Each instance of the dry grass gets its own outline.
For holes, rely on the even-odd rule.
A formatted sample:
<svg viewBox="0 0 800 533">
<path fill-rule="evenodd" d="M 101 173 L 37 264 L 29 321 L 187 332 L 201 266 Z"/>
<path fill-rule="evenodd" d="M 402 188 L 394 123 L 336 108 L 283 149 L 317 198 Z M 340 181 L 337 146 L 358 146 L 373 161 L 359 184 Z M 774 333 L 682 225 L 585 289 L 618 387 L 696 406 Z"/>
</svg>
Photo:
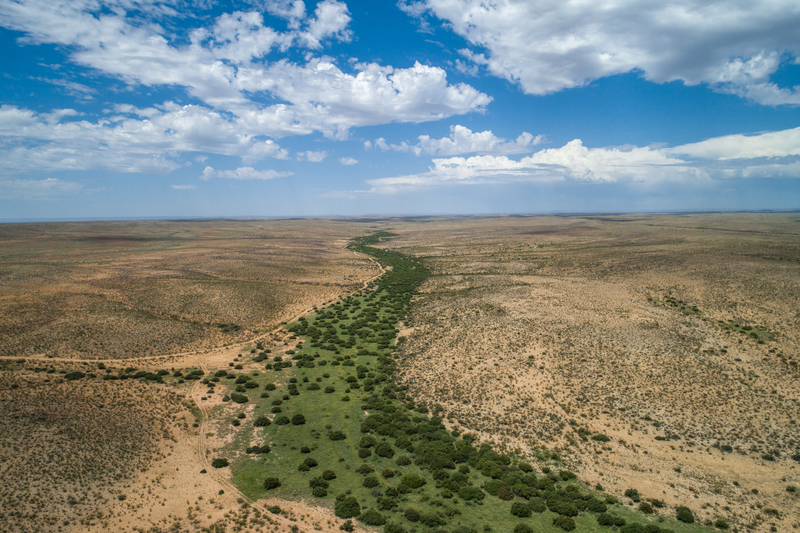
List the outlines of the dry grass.
<svg viewBox="0 0 800 533">
<path fill-rule="evenodd" d="M 268 330 L 310 306 L 321 303 L 357 286 L 376 269 L 371 262 L 342 249 L 344 240 L 365 230 L 363 225 L 319 220 L 289 221 L 262 221 L 64 223 L 60 224 L 10 224 L 0 226 L 0 338 L 0 357 L 39 356 L 99 359 L 120 359 L 210 348 L 249 338 L 256 332 Z M 225 333 L 217 324 L 232 324 L 242 329 Z"/>
</svg>

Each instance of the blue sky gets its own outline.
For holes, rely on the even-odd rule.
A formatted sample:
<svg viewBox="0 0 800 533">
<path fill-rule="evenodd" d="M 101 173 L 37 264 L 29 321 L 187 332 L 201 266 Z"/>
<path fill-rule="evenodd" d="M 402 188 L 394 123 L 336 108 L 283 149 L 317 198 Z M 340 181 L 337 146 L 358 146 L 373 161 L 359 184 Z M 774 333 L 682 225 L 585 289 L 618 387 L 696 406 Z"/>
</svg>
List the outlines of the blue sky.
<svg viewBox="0 0 800 533">
<path fill-rule="evenodd" d="M 781 209 L 800 209 L 800 6 L 796 1 L 716 2 L 681 0 L 665 3 L 642 1 L 403 0 L 395 2 L 268 0 L 247 1 L 0 0 L 0 220 L 67 218 L 360 215 L 369 214 L 520 213 Z"/>
</svg>

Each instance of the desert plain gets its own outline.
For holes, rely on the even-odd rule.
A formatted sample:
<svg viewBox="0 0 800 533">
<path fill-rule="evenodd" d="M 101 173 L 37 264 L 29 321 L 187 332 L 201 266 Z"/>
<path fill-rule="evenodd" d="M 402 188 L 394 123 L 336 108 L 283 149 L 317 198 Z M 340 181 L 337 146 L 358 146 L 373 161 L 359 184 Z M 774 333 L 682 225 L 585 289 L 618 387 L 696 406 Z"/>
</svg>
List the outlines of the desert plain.
<svg viewBox="0 0 800 533">
<path fill-rule="evenodd" d="M 344 522 L 334 514 L 332 502 L 287 492 L 268 497 L 248 487 L 241 431 L 261 406 L 224 401 L 235 385 L 207 378 L 234 369 L 286 386 L 288 371 L 274 371 L 252 358 L 258 352 L 284 358 L 302 349 L 303 340 L 286 326 L 351 297 L 365 298 L 387 269 L 373 258 L 346 248 L 353 239 L 381 231 L 392 234 L 375 246 L 418 260 L 430 273 L 397 326 L 399 336 L 392 345 L 396 385 L 418 404 L 425 404 L 454 435 L 469 433 L 519 464 L 557 465 L 575 472 L 586 488 L 597 488 L 637 513 L 631 490 L 653 504 L 648 515 L 673 519 L 677 506 L 690 507 L 700 528 L 739 531 L 789 531 L 799 528 L 800 404 L 800 216 L 796 213 L 716 213 L 547 216 L 385 217 L 341 219 L 141 221 L 5 224 L 0 227 L 0 531 L 339 531 Z M 228 458 L 234 467 L 212 468 L 212 458 Z M 357 424 L 359 405 L 339 422 Z M 405 523 L 409 531 L 437 531 L 434 527 Z"/>
</svg>

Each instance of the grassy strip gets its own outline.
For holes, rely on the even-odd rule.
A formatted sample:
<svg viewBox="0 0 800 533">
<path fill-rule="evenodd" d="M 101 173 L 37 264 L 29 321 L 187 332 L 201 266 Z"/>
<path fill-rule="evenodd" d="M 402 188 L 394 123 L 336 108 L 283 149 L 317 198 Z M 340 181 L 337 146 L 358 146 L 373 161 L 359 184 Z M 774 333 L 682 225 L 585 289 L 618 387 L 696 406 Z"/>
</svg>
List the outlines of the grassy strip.
<svg viewBox="0 0 800 533">
<path fill-rule="evenodd" d="M 383 526 L 385 533 L 428 531 L 453 533 L 559 531 L 610 531 L 615 526 L 624 533 L 691 532 L 703 528 L 663 517 L 648 504 L 639 512 L 604 494 L 599 487 L 591 490 L 560 464 L 543 460 L 534 466 L 512 456 L 498 454 L 487 445 L 474 446 L 474 436 L 447 431 L 441 420 L 408 396 L 406 387 L 394 383 L 396 326 L 409 310 L 411 299 L 429 273 L 422 263 L 410 257 L 371 246 L 392 235 L 381 233 L 355 240 L 349 248 L 375 257 L 391 270 L 374 283 L 373 290 L 360 292 L 287 326 L 300 340 L 297 347 L 275 354 L 261 346 L 252 361 L 266 362 L 265 371 L 242 373 L 218 371 L 210 382 L 222 381 L 236 391 L 230 398 L 242 404 L 229 426 L 233 438 L 225 454 L 231 461 L 234 482 L 251 499 L 273 496 L 290 499 L 309 499 L 333 508 L 339 518 L 356 519 L 370 526 Z"/>
</svg>

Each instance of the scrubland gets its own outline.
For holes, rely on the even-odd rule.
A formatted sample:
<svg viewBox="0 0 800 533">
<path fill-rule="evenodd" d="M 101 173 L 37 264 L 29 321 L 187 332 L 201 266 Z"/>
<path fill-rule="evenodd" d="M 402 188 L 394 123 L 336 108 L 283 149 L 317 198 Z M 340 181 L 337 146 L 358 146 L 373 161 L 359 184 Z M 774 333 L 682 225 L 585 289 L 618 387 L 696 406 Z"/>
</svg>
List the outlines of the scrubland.
<svg viewBox="0 0 800 533">
<path fill-rule="evenodd" d="M 706 521 L 723 517 L 740 528 L 785 530 L 798 525 L 798 469 L 800 394 L 797 366 L 800 335 L 800 221 L 796 214 L 770 215 L 731 215 L 499 218 L 431 222 L 402 232 L 386 245 L 422 259 L 432 272 L 406 323 L 401 382 L 409 385 L 411 393 L 442 406 L 450 424 L 477 430 L 483 438 L 509 450 L 535 455 L 539 449 L 554 450 L 578 467 L 583 477 L 620 493 L 630 488 L 673 505 L 694 505 Z"/>
<path fill-rule="evenodd" d="M 436 217 L 312 220 L 149 222 L 3 225 L 0 258 L 0 471 L 7 482 L 0 495 L 0 531 L 331 531 L 381 527 L 385 533 L 579 531 L 656 531 L 781 531 L 799 528 L 800 392 L 797 369 L 800 281 L 800 218 L 795 214 L 563 217 Z M 685 506 L 696 524 L 675 520 Z M 351 240 L 379 230 L 392 231 L 364 240 Z"/>
</svg>

